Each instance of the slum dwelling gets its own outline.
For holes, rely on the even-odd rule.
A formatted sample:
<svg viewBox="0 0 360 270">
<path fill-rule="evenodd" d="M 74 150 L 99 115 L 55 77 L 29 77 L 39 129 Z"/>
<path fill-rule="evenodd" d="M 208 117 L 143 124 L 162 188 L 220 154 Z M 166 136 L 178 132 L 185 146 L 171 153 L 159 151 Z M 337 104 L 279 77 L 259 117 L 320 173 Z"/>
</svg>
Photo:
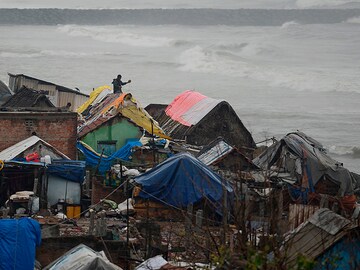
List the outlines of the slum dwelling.
<svg viewBox="0 0 360 270">
<path fill-rule="evenodd" d="M 178 95 L 164 110 L 164 106 L 151 104 L 147 108 L 153 113 L 153 117 L 158 121 L 164 132 L 174 139 L 184 141 L 189 144 L 199 146 L 205 146 L 220 137 L 224 138 L 230 145 L 235 147 L 250 157 L 252 157 L 252 153 L 256 145 L 250 133 L 243 124 L 230 104 L 223 100 L 214 99 L 203 95 L 195 91 L 188 90 Z"/>
</svg>

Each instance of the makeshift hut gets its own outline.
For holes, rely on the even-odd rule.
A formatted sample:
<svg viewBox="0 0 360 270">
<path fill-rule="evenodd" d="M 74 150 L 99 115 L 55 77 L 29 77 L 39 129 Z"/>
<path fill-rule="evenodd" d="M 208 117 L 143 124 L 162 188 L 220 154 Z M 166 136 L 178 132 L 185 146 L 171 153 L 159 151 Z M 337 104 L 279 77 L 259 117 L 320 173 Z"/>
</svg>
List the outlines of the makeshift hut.
<svg viewBox="0 0 360 270">
<path fill-rule="evenodd" d="M 188 143 L 200 146 L 207 145 L 220 136 L 224 138 L 230 145 L 235 146 L 242 151 L 256 148 L 255 143 L 250 133 L 243 124 L 234 110 L 229 103 L 223 100 L 214 99 L 203 95 L 195 91 L 187 90 L 176 97 L 156 119 L 167 134 L 174 139 L 184 140 Z M 154 111 L 155 105 L 149 107 Z"/>
<path fill-rule="evenodd" d="M 32 77 L 22 74 L 14 74 L 8 73 L 9 77 L 9 87 L 15 94 L 24 86 L 28 88 L 33 89 L 37 91 L 42 91 L 56 107 L 65 107 L 68 103 L 72 103 L 70 109 L 76 108 L 85 102 L 89 96 L 86 94 L 82 93 L 78 90 L 72 89 L 59 85 Z"/>
<path fill-rule="evenodd" d="M 158 203 L 166 208 L 180 209 L 192 205 L 203 203 L 212 209 L 216 211 L 221 215 L 224 209 L 229 210 L 230 206 L 226 208 L 224 197 L 230 199 L 233 192 L 232 187 L 223 179 L 204 164 L 188 153 L 179 153 L 169 158 L 150 170 L 139 176 L 134 179 L 139 186 L 134 192 L 136 197 L 141 199 L 139 204 L 134 204 L 141 212 L 142 203 L 147 200 Z"/>
<path fill-rule="evenodd" d="M 81 194 L 81 184 L 83 183 L 85 174 L 85 162 L 70 160 L 67 156 L 45 141 L 36 136 L 33 136 L 12 146 L 0 152 L 0 160 L 3 160 L 4 166 L 0 172 L 0 181 L 2 188 L 0 194 L 0 204 L 2 205 L 10 198 L 10 203 L 19 203 L 21 207 L 25 206 L 28 207 L 27 203 L 34 197 L 40 198 L 40 204 L 47 208 L 47 202 L 54 206 L 60 199 L 72 204 L 80 204 Z M 24 196 L 16 193 L 24 191 L 31 191 L 31 196 Z M 29 214 L 31 209 L 27 209 Z"/>
<path fill-rule="evenodd" d="M 46 95 L 47 94 L 43 91 L 37 91 L 24 86 L 21 88 L 2 105 L 1 107 L 6 108 L 36 108 L 41 109 L 48 108 L 52 108 L 56 107 L 53 104 Z"/>
<path fill-rule="evenodd" d="M 105 88 L 95 96 L 91 96 L 92 101 L 83 105 L 78 111 L 87 113 L 80 122 L 78 129 L 78 136 L 81 141 L 85 143 L 95 151 L 100 154 L 110 155 L 120 149 L 130 140 L 139 140 L 145 132 L 159 137 L 168 138 L 158 125 L 146 111 L 140 107 L 131 94 L 127 93 L 108 94 L 104 97 L 97 99 L 101 93 L 106 93 L 107 88 Z"/>
<path fill-rule="evenodd" d="M 294 230 L 290 232 L 286 235 L 282 250 L 285 256 L 286 265 L 290 267 L 295 265 L 297 257 L 300 255 L 304 256 L 308 259 L 316 261 L 313 269 L 319 270 L 322 269 L 359 269 L 360 265 L 360 251 L 359 240 L 360 236 L 358 226 L 354 224 L 349 220 L 341 216 L 326 208 L 321 208 L 314 213 L 309 219 Z"/>
<path fill-rule="evenodd" d="M 354 193 L 354 189 L 358 188 L 360 184 L 360 176 L 347 170 L 341 163 L 331 158 L 321 144 L 315 140 L 301 132 L 288 133 L 284 138 L 274 144 L 259 156 L 253 160 L 254 164 L 262 168 L 271 179 L 278 180 L 288 184 L 290 196 L 296 201 L 307 204 L 315 194 L 324 194 L 341 197 L 341 205 L 349 209 L 353 209 L 356 199 Z"/>
<path fill-rule="evenodd" d="M 34 158 L 34 154 L 37 153 L 37 158 L 48 156 L 52 159 L 71 159 L 50 144 L 45 141 L 37 136 L 31 136 L 26 139 L 19 142 L 7 148 L 0 152 L 0 160 L 6 161 L 15 160 L 22 161 L 26 161 L 26 157 L 30 158 Z M 28 156 L 32 154 L 32 157 Z"/>
<path fill-rule="evenodd" d="M 215 140 L 206 146 L 204 146 L 198 154 L 197 157 L 200 161 L 209 166 L 213 166 L 225 171 L 228 170 L 234 173 L 239 173 L 242 171 L 246 171 L 257 168 L 252 162 L 249 158 L 248 158 L 235 147 L 228 144 L 223 138 L 220 137 Z"/>
</svg>

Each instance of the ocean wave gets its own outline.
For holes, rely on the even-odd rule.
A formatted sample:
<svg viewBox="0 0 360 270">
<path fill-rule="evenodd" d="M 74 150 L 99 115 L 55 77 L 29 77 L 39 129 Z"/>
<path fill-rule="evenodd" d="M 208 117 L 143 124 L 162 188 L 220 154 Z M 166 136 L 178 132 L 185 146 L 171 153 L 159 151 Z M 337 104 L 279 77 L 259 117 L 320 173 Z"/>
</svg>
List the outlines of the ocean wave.
<svg viewBox="0 0 360 270">
<path fill-rule="evenodd" d="M 360 159 L 360 147 L 356 146 L 334 146 L 336 145 L 329 147 L 329 152 L 336 155 L 341 156 L 345 156 L 357 159 Z"/>
<path fill-rule="evenodd" d="M 198 45 L 184 51 L 178 58 L 178 60 L 181 65 L 180 70 L 193 72 L 214 73 L 218 73 L 226 75 L 239 76 L 245 76 L 250 70 L 246 67 L 247 63 L 239 59 L 235 59 L 232 57 L 224 57 L 217 51 L 210 48 L 206 49 Z"/>
<path fill-rule="evenodd" d="M 105 42 L 115 43 L 119 43 L 132 46 L 141 47 L 162 47 L 179 46 L 186 43 L 184 40 L 184 42 L 164 37 L 156 37 L 139 34 L 115 28 L 110 28 L 91 26 L 65 25 L 57 27 L 59 31 L 74 37 L 88 37 L 95 40 Z"/>
<path fill-rule="evenodd" d="M 354 3 L 354 1 L 344 0 L 297 0 L 296 2 L 296 6 L 300 8 L 329 8 L 340 7 L 350 5 Z"/>
<path fill-rule="evenodd" d="M 59 1 L 39 0 L 23 1 L 25 0 L 1 0 L 0 6 L 6 8 L 56 8 L 79 9 L 142 9 L 165 8 L 169 9 L 180 8 L 202 8 L 225 9 L 247 9 L 257 9 L 261 8 L 265 9 L 284 8 L 299 8 L 320 7 L 327 8 L 343 6 L 352 7 L 356 6 L 354 2 L 357 1 L 341 0 L 278 0 L 274 1 L 256 0 L 228 0 L 224 1 L 212 0 L 199 0 L 195 1 L 191 0 L 178 0 L 176 1 L 160 0 L 153 1 L 141 0 L 132 1 L 134 0 L 101 0 L 103 1 L 95 0 L 63 0 Z"/>
<path fill-rule="evenodd" d="M 4 51 L 0 52 L 0 57 L 5 58 L 34 58 L 52 56 L 56 56 L 74 58 L 79 57 L 79 58 L 97 55 L 105 55 L 108 53 L 104 52 L 95 53 L 97 52 L 90 53 L 86 53 L 60 50 L 42 50 L 40 51 L 26 51 L 22 52 L 8 51 Z"/>
<path fill-rule="evenodd" d="M 287 9 L 283 10 L 267 9 L 212 9 L 208 8 L 188 9 L 91 9 L 60 9 L 50 8 L 48 9 L 0 9 L 0 24 L 11 25 L 56 25 L 60 24 L 97 25 L 117 25 L 122 24 L 145 25 L 165 25 L 169 24 L 186 25 L 223 25 L 246 26 L 280 26 L 289 21 L 292 20 L 306 24 L 317 24 L 340 23 L 347 20 L 347 19 L 360 16 L 360 9 Z M 299 3 L 304 5 L 304 1 Z"/>
<path fill-rule="evenodd" d="M 295 26 L 298 26 L 299 24 L 298 22 L 294 21 L 289 21 L 284 23 L 281 25 L 282 30 L 283 29 L 287 29 L 291 28 Z"/>
<path fill-rule="evenodd" d="M 40 57 L 43 55 L 39 52 L 30 52 L 26 53 L 22 52 L 9 52 L 4 51 L 0 52 L 0 57 L 3 58 L 31 58 Z"/>
<path fill-rule="evenodd" d="M 329 74 L 320 70 L 304 70 L 290 69 L 285 66 L 278 66 L 258 64 L 252 60 L 252 57 L 246 58 L 249 53 L 240 51 L 236 53 L 223 51 L 219 51 L 217 47 L 210 47 L 204 48 L 198 45 L 184 51 L 179 55 L 177 60 L 180 65 L 179 69 L 183 71 L 205 73 L 220 74 L 233 77 L 250 78 L 255 80 L 264 82 L 273 87 L 283 87 L 300 91 L 337 92 L 353 92 L 358 93 L 360 88 L 358 80 L 345 78 L 340 74 Z M 260 49 L 252 54 L 257 54 Z M 258 47 L 255 43 L 253 46 Z"/>
<path fill-rule="evenodd" d="M 354 18 L 350 18 L 345 21 L 346 23 L 359 24 L 360 24 L 360 17 L 352 17 Z"/>
<path fill-rule="evenodd" d="M 217 47 L 218 49 L 235 51 L 240 50 L 249 45 L 249 43 L 245 42 L 241 42 L 243 43 L 237 43 L 225 44 L 221 44 L 217 45 Z"/>
</svg>

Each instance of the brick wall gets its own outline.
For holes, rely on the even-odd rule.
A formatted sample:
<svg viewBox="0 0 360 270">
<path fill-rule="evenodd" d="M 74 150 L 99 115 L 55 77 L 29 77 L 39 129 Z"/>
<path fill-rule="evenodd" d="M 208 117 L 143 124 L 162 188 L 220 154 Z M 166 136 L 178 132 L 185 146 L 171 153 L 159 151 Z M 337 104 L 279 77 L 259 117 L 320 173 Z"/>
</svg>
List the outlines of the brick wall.
<svg viewBox="0 0 360 270">
<path fill-rule="evenodd" d="M 72 112 L 0 112 L 0 151 L 1 151 L 33 135 L 36 135 L 62 152 L 72 159 L 76 159 L 77 122 L 77 114 Z"/>
</svg>

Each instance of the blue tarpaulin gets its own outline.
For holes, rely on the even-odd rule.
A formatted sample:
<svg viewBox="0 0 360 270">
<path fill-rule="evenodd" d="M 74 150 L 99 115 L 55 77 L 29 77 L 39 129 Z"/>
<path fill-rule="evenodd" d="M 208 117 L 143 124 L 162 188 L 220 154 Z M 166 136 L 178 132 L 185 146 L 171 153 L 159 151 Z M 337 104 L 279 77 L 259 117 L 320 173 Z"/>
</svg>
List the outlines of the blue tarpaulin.
<svg viewBox="0 0 360 270">
<path fill-rule="evenodd" d="M 154 200 L 177 207 L 184 207 L 190 204 L 194 204 L 205 198 L 217 204 L 221 201 L 225 189 L 228 193 L 234 192 L 228 183 L 204 164 L 188 153 L 179 153 L 169 158 L 152 169 L 145 173 L 135 178 L 136 183 L 141 184 L 141 191 L 139 195 L 141 198 Z"/>
<path fill-rule="evenodd" d="M 47 172 L 48 174 L 52 174 L 66 179 L 75 182 L 82 184 L 84 180 L 85 174 L 85 165 L 86 165 L 85 161 L 63 160 L 53 160 L 52 163 L 47 165 Z"/>
<path fill-rule="evenodd" d="M 5 270 L 9 269 L 24 270 L 34 269 L 36 246 L 39 246 L 41 242 L 41 230 L 38 222 L 29 218 L 22 218 L 20 219 L 0 219 L 0 269 Z"/>
<path fill-rule="evenodd" d="M 140 141 L 136 140 L 137 141 L 132 141 L 130 140 L 120 149 L 110 156 L 105 156 L 99 157 L 101 156 L 97 153 L 80 141 L 77 144 L 77 148 L 83 153 L 85 157 L 86 165 L 90 166 L 95 167 L 99 165 L 98 169 L 100 173 L 104 173 L 108 170 L 109 170 L 111 166 L 116 159 L 127 160 L 128 160 L 131 153 L 132 148 L 136 146 L 140 146 L 142 145 Z M 100 160 L 100 165 L 99 163 Z"/>
</svg>

